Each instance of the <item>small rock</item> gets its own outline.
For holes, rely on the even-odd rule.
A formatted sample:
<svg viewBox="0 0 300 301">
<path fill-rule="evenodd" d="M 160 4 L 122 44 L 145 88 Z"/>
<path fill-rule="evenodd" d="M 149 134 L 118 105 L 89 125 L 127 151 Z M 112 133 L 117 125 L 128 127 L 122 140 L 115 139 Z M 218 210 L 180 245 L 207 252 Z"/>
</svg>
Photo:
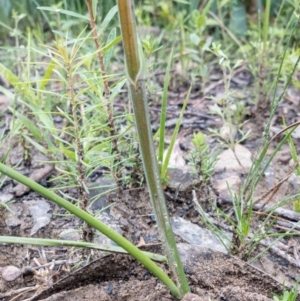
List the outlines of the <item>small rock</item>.
<svg viewBox="0 0 300 301">
<path fill-rule="evenodd" d="M 117 232 L 122 235 L 123 233 L 118 220 L 115 220 L 113 216 L 112 216 L 106 212 L 102 212 L 100 216 L 97 217 L 98 221 L 99 220 Z M 109 238 L 98 231 L 96 231 L 94 242 L 97 243 L 109 245 L 116 245 L 113 241 L 109 239 Z"/>
<path fill-rule="evenodd" d="M 12 195 L 14 194 L 5 193 L 7 194 L 0 194 L 0 202 L 6 203 L 12 200 L 14 196 Z"/>
<path fill-rule="evenodd" d="M 44 200 L 38 200 L 40 201 L 35 201 L 32 203 L 34 204 L 29 206 L 32 216 L 34 220 L 34 224 L 31 230 L 30 235 L 31 236 L 35 234 L 40 229 L 45 226 L 50 222 L 52 215 L 49 211 L 51 211 L 51 207 L 50 207 L 49 203 Z"/>
<path fill-rule="evenodd" d="M 59 235 L 62 240 L 66 240 L 79 241 L 81 237 L 79 232 L 74 229 L 65 229 L 67 230 L 63 230 Z"/>
<path fill-rule="evenodd" d="M 63 119 L 60 115 L 57 115 L 53 117 L 53 121 L 56 123 L 60 123 L 64 120 Z"/>
<path fill-rule="evenodd" d="M 233 140 L 236 136 L 237 132 L 237 130 L 236 126 L 227 124 L 225 124 L 221 127 L 220 131 L 220 135 L 225 141 L 229 141 Z"/>
<path fill-rule="evenodd" d="M 183 152 L 180 147 L 180 141 L 181 140 L 177 139 L 173 147 L 171 155 L 169 159 L 169 162 L 168 167 L 171 168 L 175 168 L 187 171 L 188 170 L 190 169 L 187 165 L 183 157 Z M 164 158 L 166 158 L 168 149 L 167 148 L 164 152 Z"/>
<path fill-rule="evenodd" d="M 216 180 L 212 181 L 213 188 L 219 193 L 219 197 L 222 199 L 229 200 L 231 200 L 230 191 L 229 193 L 228 186 L 232 191 L 233 192 L 238 192 L 239 189 L 241 185 L 241 181 L 239 176 L 230 176 L 224 179 Z"/>
<path fill-rule="evenodd" d="M 219 238 L 214 235 L 210 230 L 203 228 L 184 219 L 180 217 L 172 217 L 171 220 L 172 228 L 174 233 L 182 238 L 182 239 L 190 244 L 199 246 L 209 248 L 226 253 L 227 251 L 223 244 L 220 242 Z M 232 234 L 223 232 L 223 241 L 229 249 L 229 241 L 231 240 Z"/>
<path fill-rule="evenodd" d="M 168 182 L 168 187 L 179 192 L 182 192 L 190 189 L 194 186 L 200 183 L 200 181 L 197 175 L 189 173 L 190 172 L 185 172 L 181 169 L 176 168 L 174 169 L 168 169 L 168 173 L 169 177 Z"/>
<path fill-rule="evenodd" d="M 239 144 L 235 146 L 234 151 L 234 153 L 232 149 L 228 149 L 224 151 L 218 156 L 218 160 L 215 166 L 214 171 L 214 172 L 218 172 L 231 171 L 241 173 L 243 174 L 248 172 L 252 166 L 251 153 L 247 148 Z"/>
<path fill-rule="evenodd" d="M 293 138 L 298 139 L 300 138 L 300 129 L 298 126 L 293 132 L 291 135 Z"/>
<path fill-rule="evenodd" d="M 107 207 L 108 207 L 109 203 L 107 200 L 107 196 L 109 192 L 113 190 L 116 186 L 115 182 L 112 178 L 106 177 L 100 177 L 94 183 L 90 183 L 88 186 L 89 192 L 89 198 L 92 202 L 90 206 L 91 210 L 101 210 Z M 111 212 L 109 208 L 104 211 L 109 212 Z"/>
<path fill-rule="evenodd" d="M 10 210 L 9 214 L 8 212 L 8 216 L 5 220 L 6 225 L 9 227 L 16 227 L 22 224 L 23 222 L 22 216 L 24 209 L 22 204 L 18 204 L 14 203 L 9 206 Z"/>
<path fill-rule="evenodd" d="M 197 295 L 190 293 L 187 294 L 183 297 L 182 301 L 206 301 L 203 298 Z"/>
<path fill-rule="evenodd" d="M 51 165 L 45 165 L 47 166 L 38 169 L 32 172 L 31 176 L 30 174 L 30 179 L 36 182 L 40 182 L 43 178 L 50 175 L 50 174 L 53 170 L 53 166 Z M 30 188 L 20 183 L 19 184 L 15 186 L 12 190 L 15 194 L 17 196 L 21 196 L 30 191 Z"/>
<path fill-rule="evenodd" d="M 2 268 L 2 276 L 5 281 L 10 282 L 8 281 L 13 281 L 18 278 L 21 274 L 21 269 L 20 269 L 16 267 L 11 265 L 12 266 L 6 266 Z"/>
</svg>

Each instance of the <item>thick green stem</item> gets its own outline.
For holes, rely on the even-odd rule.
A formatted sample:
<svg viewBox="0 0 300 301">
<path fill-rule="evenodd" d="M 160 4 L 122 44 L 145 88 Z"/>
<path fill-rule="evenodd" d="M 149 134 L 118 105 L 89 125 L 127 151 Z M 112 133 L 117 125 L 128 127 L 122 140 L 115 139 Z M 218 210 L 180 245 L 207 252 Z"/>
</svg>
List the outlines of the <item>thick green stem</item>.
<svg viewBox="0 0 300 301">
<path fill-rule="evenodd" d="M 133 84 L 135 84 L 139 74 L 141 70 L 141 64 L 139 56 L 138 46 L 138 42 L 136 36 L 136 32 L 135 19 L 133 9 L 133 2 L 130 0 L 118 0 L 118 8 L 123 42 L 127 68 L 127 72 L 130 80 Z"/>
<path fill-rule="evenodd" d="M 67 201 L 53 192 L 47 189 L 23 175 L 1 163 L 0 164 L 0 172 L 12 178 L 28 187 L 41 195 L 46 198 L 54 202 L 79 218 L 94 228 L 98 230 L 116 243 L 129 253 L 137 260 L 141 263 L 168 287 L 174 296 L 180 297 L 180 291 L 169 277 L 163 272 L 161 268 L 156 265 L 153 261 L 146 256 L 136 247 L 130 242 L 118 233 L 97 219 L 81 209 Z"/>
<path fill-rule="evenodd" d="M 119 15 L 123 40 L 130 93 L 133 107 L 141 154 L 146 178 L 153 208 L 155 213 L 158 226 L 162 239 L 164 249 L 168 258 L 168 262 L 180 289 L 181 295 L 183 295 L 190 291 L 179 255 L 171 225 L 162 186 L 153 142 L 146 91 L 144 73 L 141 57 L 139 53 L 137 36 L 135 26 L 135 21 L 133 11 L 133 2 L 130 0 L 118 0 Z"/>
</svg>

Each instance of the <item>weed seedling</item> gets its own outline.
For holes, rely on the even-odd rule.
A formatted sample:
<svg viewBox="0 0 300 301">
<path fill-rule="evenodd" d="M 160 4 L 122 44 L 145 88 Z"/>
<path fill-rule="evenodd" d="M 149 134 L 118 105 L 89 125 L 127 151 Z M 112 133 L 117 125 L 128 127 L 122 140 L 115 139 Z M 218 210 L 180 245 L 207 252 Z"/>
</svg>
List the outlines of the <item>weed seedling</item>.
<svg viewBox="0 0 300 301">
<path fill-rule="evenodd" d="M 209 182 L 215 165 L 218 159 L 218 156 L 220 152 L 215 150 L 216 149 L 210 150 L 207 144 L 207 136 L 200 132 L 193 134 L 192 142 L 195 148 L 196 149 L 191 152 L 189 164 L 193 166 L 197 173 L 199 178 L 204 182 Z"/>
<path fill-rule="evenodd" d="M 298 283 L 297 281 L 296 285 L 289 290 L 285 288 L 284 287 L 282 295 L 274 294 L 273 299 L 275 301 L 296 301 L 298 294 Z"/>
</svg>

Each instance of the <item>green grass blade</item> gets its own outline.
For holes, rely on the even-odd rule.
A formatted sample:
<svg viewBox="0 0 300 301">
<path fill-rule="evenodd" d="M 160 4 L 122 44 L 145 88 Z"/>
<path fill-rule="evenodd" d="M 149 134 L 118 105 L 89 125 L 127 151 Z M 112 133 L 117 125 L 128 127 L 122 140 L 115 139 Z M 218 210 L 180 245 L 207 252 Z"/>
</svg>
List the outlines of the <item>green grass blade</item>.
<svg viewBox="0 0 300 301">
<path fill-rule="evenodd" d="M 66 246 L 86 248 L 90 248 L 97 249 L 108 252 L 121 253 L 127 254 L 129 253 L 122 248 L 117 246 L 95 243 L 91 243 L 79 241 L 65 240 L 52 239 L 32 238 L 5 236 L 0 236 L 0 243 L 24 244 L 32 245 L 47 246 Z M 144 255 L 153 260 L 161 262 L 168 262 L 165 256 L 149 252 L 141 251 Z"/>
<path fill-rule="evenodd" d="M 108 25 L 117 13 L 118 12 L 118 8 L 116 4 L 114 7 L 112 7 L 106 15 L 103 21 L 102 20 L 101 29 L 103 32 L 107 27 Z"/>
<path fill-rule="evenodd" d="M 53 73 L 53 68 L 54 70 L 55 65 L 54 61 L 51 61 L 48 66 L 48 68 L 47 68 L 43 77 L 39 86 L 39 91 L 40 89 L 39 93 L 40 93 L 44 90 L 46 86 L 49 82 Z M 40 97 L 39 98 L 40 100 Z"/>
<path fill-rule="evenodd" d="M 25 116 L 16 112 L 15 111 L 16 116 L 22 123 L 30 132 L 34 137 L 36 139 L 39 141 L 42 141 L 43 139 L 43 134 L 42 136 L 41 132 L 35 124 Z"/>
<path fill-rule="evenodd" d="M 164 179 L 165 179 L 167 171 L 168 166 L 172 152 L 174 146 L 179 130 L 181 123 L 189 98 L 191 91 L 191 86 L 188 91 L 187 95 L 185 99 L 181 110 L 180 115 L 178 119 L 174 130 L 172 136 L 170 144 L 167 151 L 166 157 L 164 158 L 162 167 L 161 172 L 161 178 Z"/>
<path fill-rule="evenodd" d="M 37 9 L 45 11 L 48 11 L 63 14 L 80 19 L 84 20 L 85 21 L 89 22 L 89 18 L 88 17 L 78 13 L 67 10 L 55 8 L 53 7 L 37 7 Z"/>
<path fill-rule="evenodd" d="M 158 161 L 162 166 L 163 161 L 165 137 L 165 131 L 166 113 L 167 107 L 168 89 L 170 81 L 170 75 L 171 65 L 173 57 L 173 49 L 172 49 L 168 62 L 165 77 L 163 91 L 162 99 L 161 112 L 159 128 L 160 130 L 159 135 L 158 156 Z"/>
<path fill-rule="evenodd" d="M 110 32 L 108 36 L 106 45 L 110 45 L 110 46 L 106 51 L 105 55 L 104 56 L 104 63 L 105 69 L 107 69 L 109 65 L 113 52 L 114 46 L 113 48 L 114 44 L 110 42 L 113 42 L 116 38 L 116 28 L 113 28 Z"/>
<path fill-rule="evenodd" d="M 289 131 L 284 134 L 289 137 L 287 137 L 287 138 L 289 146 L 291 151 L 291 155 L 293 160 L 295 164 L 298 162 L 298 158 L 297 151 L 290 133 L 289 132 Z M 296 172 L 299 177 L 300 174 L 300 170 L 299 163 L 296 167 Z M 283 122 L 283 124 L 286 128 L 287 126 L 284 117 L 282 118 Z"/>
</svg>

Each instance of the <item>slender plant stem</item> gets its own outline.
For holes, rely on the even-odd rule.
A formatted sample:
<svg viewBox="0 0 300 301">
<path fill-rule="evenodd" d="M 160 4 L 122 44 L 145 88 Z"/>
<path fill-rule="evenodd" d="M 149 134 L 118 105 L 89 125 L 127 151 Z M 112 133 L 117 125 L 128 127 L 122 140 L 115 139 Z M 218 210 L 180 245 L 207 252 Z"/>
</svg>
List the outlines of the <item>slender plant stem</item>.
<svg viewBox="0 0 300 301">
<path fill-rule="evenodd" d="M 114 245 L 107 245 L 96 243 L 92 243 L 80 241 L 64 240 L 52 239 L 30 238 L 25 237 L 5 236 L 0 236 L 0 242 L 2 243 L 25 244 L 45 246 L 69 246 L 85 248 L 92 248 L 101 250 L 107 252 L 119 253 L 123 254 L 127 254 L 129 253 L 122 248 Z M 162 255 L 149 252 L 142 251 L 142 253 L 151 259 L 156 261 L 168 263 L 166 257 Z"/>
<path fill-rule="evenodd" d="M 119 153 L 117 137 L 113 115 L 113 111 L 112 106 L 110 102 L 110 88 L 108 82 L 106 78 L 106 70 L 100 44 L 98 37 L 98 34 L 92 7 L 92 0 L 86 0 L 87 6 L 88 7 L 90 23 L 97 51 L 98 60 L 100 65 L 101 72 L 103 81 L 105 98 L 107 103 L 105 107 L 106 112 L 109 124 L 110 133 L 110 137 L 112 137 L 112 153 L 117 154 L 112 165 L 116 165 L 117 171 L 116 173 L 113 173 L 113 178 L 114 176 L 118 188 L 121 193 L 122 185 L 122 174 L 118 167 L 121 160 Z"/>
<path fill-rule="evenodd" d="M 86 169 L 84 163 L 84 152 L 82 143 L 80 139 L 80 128 L 81 124 L 77 115 L 77 110 L 78 104 L 76 100 L 76 96 L 74 87 L 73 76 L 71 61 L 69 59 L 66 66 L 68 82 L 69 90 L 69 97 L 71 105 L 74 126 L 75 142 L 76 158 L 77 170 L 78 174 L 77 181 L 78 186 L 77 189 L 77 195 L 80 201 L 80 205 L 82 209 L 86 211 L 89 204 L 89 198 L 86 189 L 87 185 L 86 180 Z M 83 228 L 83 239 L 87 242 L 93 242 L 93 234 L 94 236 L 93 229 L 86 223 Z"/>
<path fill-rule="evenodd" d="M 170 81 L 170 77 L 171 65 L 173 57 L 173 49 L 172 49 L 168 62 L 166 72 L 163 90 L 162 101 L 161 107 L 160 126 L 159 133 L 160 133 L 159 137 L 158 152 L 158 161 L 160 165 L 160 174 L 162 168 L 163 162 L 165 142 L 165 127 L 167 112 L 167 102 L 168 90 Z M 161 173 L 161 178 L 163 178 L 162 175 Z"/>
<path fill-rule="evenodd" d="M 179 255 L 171 225 L 164 195 L 161 183 L 153 140 L 151 128 L 145 83 L 143 63 L 141 51 L 139 51 L 133 8 L 133 2 L 130 0 L 118 0 L 119 15 L 124 48 L 127 72 L 127 76 L 134 113 L 140 148 L 146 178 L 149 190 L 151 200 L 162 239 L 164 249 L 167 256 L 169 265 L 173 273 L 180 290 L 181 296 L 189 292 L 189 287 Z"/>
<path fill-rule="evenodd" d="M 9 167 L 1 163 L 0 164 L 0 172 L 6 175 L 23 184 L 41 195 L 46 198 L 54 202 L 79 218 L 94 228 L 98 230 L 116 243 L 142 264 L 160 280 L 169 288 L 173 295 L 179 297 L 180 295 L 180 291 L 170 278 L 163 272 L 161 268 L 157 266 L 154 262 L 142 253 L 139 249 L 126 239 L 118 233 L 88 213 L 67 201 L 53 192 L 47 189 L 23 175 Z"/>
</svg>

